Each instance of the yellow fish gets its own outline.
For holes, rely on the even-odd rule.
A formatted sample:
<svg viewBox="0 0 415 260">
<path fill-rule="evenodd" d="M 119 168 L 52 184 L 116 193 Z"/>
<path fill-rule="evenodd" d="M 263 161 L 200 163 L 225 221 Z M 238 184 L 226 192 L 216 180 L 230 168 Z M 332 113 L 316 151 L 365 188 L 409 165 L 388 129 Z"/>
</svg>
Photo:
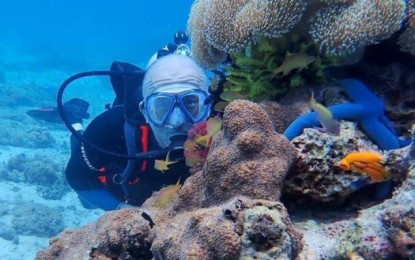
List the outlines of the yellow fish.
<svg viewBox="0 0 415 260">
<path fill-rule="evenodd" d="M 294 54 L 288 54 L 287 56 L 282 63 L 278 68 L 274 69 L 273 74 L 275 76 L 280 73 L 282 72 L 284 76 L 288 75 L 292 70 L 296 69 L 299 71 L 308 67 L 308 65 L 314 62 L 315 58 L 306 54 L 307 53 L 296 53 Z"/>
<path fill-rule="evenodd" d="M 390 177 L 383 163 L 383 159 L 382 155 L 376 152 L 352 152 L 345 156 L 340 162 L 338 166 L 342 169 L 347 171 L 352 170 L 357 172 L 361 174 L 365 174 L 370 176 L 370 177 L 373 182 L 379 182 L 387 180 Z"/>
<path fill-rule="evenodd" d="M 157 196 L 156 200 L 155 205 L 156 208 L 160 208 L 168 204 L 168 202 L 172 199 L 176 198 L 178 194 L 178 192 L 182 185 L 180 183 L 180 177 L 179 179 L 175 185 L 170 185 L 161 189 L 158 193 Z"/>
<path fill-rule="evenodd" d="M 208 119 L 206 124 L 207 132 L 208 140 L 217 134 L 218 134 L 222 127 L 222 120 L 220 117 L 216 116 Z"/>
<path fill-rule="evenodd" d="M 224 112 L 225 107 L 231 102 L 224 101 L 221 101 L 217 102 L 214 106 L 214 111 L 219 112 Z"/>
<path fill-rule="evenodd" d="M 227 102 L 231 102 L 238 99 L 245 99 L 248 97 L 245 95 L 243 95 L 237 92 L 231 91 L 226 91 L 221 93 L 220 98 Z"/>
<path fill-rule="evenodd" d="M 171 152 L 168 152 L 165 160 L 155 160 L 155 163 L 154 168 L 163 172 L 164 174 L 164 170 L 169 170 L 169 167 L 167 167 L 171 164 L 177 163 L 179 161 L 170 161 L 169 154 Z"/>
<path fill-rule="evenodd" d="M 309 106 L 312 110 L 316 112 L 319 121 L 325 130 L 333 134 L 338 135 L 340 134 L 340 127 L 338 121 L 334 119 L 331 111 L 323 105 L 317 102 L 314 98 L 314 93 L 315 92 L 311 91 L 311 97 L 309 102 Z"/>
<path fill-rule="evenodd" d="M 210 139 L 209 139 L 208 135 L 203 135 L 201 136 L 197 136 L 195 139 L 195 143 L 198 145 L 205 147 L 207 147 L 209 144 Z"/>
</svg>

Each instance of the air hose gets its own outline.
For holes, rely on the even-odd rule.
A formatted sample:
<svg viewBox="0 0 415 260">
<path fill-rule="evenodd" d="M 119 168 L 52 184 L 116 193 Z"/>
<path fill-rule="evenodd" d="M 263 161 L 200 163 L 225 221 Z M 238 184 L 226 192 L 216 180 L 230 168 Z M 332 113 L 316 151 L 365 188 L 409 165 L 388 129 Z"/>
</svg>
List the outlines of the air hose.
<svg viewBox="0 0 415 260">
<path fill-rule="evenodd" d="M 65 80 L 60 87 L 58 91 L 57 98 L 57 105 L 59 113 L 64 123 L 70 132 L 85 145 L 94 149 L 99 152 L 112 156 L 120 158 L 128 159 L 145 160 L 150 160 L 156 158 L 165 157 L 168 151 L 172 152 L 177 151 L 181 153 L 183 148 L 181 147 L 185 139 L 183 136 L 178 137 L 172 137 L 172 145 L 167 149 L 137 153 L 134 155 L 123 154 L 119 153 L 115 153 L 105 149 L 95 144 L 84 138 L 82 134 L 75 130 L 68 120 L 63 108 L 63 102 L 62 100 L 64 92 L 70 83 L 81 78 L 93 76 L 109 76 L 116 75 L 120 76 L 133 75 L 137 74 L 139 72 L 130 72 L 108 71 L 90 71 L 86 72 L 82 72 L 74 75 Z M 180 140 L 181 145 L 178 145 Z"/>
</svg>

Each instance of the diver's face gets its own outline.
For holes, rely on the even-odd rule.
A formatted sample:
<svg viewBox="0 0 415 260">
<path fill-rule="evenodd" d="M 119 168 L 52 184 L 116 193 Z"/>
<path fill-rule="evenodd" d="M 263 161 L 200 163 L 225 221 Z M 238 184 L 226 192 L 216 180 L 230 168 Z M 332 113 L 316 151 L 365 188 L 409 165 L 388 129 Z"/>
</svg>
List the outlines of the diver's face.
<svg viewBox="0 0 415 260">
<path fill-rule="evenodd" d="M 165 127 L 158 127 L 151 123 L 149 124 L 155 136 L 156 140 L 160 147 L 165 148 L 169 147 L 171 143 L 170 139 L 174 136 L 179 135 L 183 135 L 187 136 L 188 132 L 188 131 L 192 126 L 193 125 L 189 122 L 185 121 L 179 124 L 176 124 L 180 121 L 178 120 L 175 125 L 177 126 L 173 127 L 172 128 L 173 124 L 164 126 Z"/>
<path fill-rule="evenodd" d="M 164 98 L 160 100 L 162 101 L 156 103 L 156 105 L 150 105 L 146 106 L 143 112 L 147 122 L 150 126 L 160 147 L 165 148 L 169 147 L 171 143 L 171 138 L 176 135 L 187 136 L 189 130 L 193 125 L 188 119 L 185 114 L 186 113 L 177 103 L 171 110 L 169 109 L 170 105 L 165 105 Z M 186 103 L 185 107 L 188 108 L 188 112 L 192 113 L 193 104 L 186 95 Z M 163 124 L 160 124 L 160 121 L 163 121 Z M 160 120 L 164 118 L 168 120 Z M 180 94 L 180 92 L 176 93 L 173 94 Z M 166 111 L 171 111 L 169 113 Z M 166 113 L 168 116 L 166 118 Z"/>
</svg>

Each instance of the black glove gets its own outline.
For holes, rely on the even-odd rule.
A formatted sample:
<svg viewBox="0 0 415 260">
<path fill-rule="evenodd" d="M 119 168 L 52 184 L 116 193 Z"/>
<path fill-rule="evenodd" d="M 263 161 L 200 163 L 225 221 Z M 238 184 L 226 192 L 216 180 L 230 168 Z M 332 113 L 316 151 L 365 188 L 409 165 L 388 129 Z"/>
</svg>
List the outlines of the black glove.
<svg viewBox="0 0 415 260">
<path fill-rule="evenodd" d="M 83 119 L 87 119 L 91 116 L 90 115 L 87 111 L 89 107 L 89 103 L 81 99 L 77 98 L 73 98 L 65 103 L 63 107 L 64 112 L 70 124 L 81 123 L 82 123 Z"/>
</svg>

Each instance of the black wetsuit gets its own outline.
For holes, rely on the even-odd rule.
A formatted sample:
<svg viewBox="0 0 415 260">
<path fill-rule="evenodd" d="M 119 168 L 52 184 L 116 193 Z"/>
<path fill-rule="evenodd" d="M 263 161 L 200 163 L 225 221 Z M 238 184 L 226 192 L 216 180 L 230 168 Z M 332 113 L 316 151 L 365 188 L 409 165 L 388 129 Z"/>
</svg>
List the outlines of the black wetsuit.
<svg viewBox="0 0 415 260">
<path fill-rule="evenodd" d="M 113 178 L 114 174 L 120 174 L 127 165 L 127 159 L 110 156 L 97 151 L 85 144 L 81 150 L 81 143 L 73 136 L 71 136 L 71 157 L 66 168 L 65 172 L 67 180 L 71 187 L 76 191 L 85 207 L 90 208 L 97 207 L 107 210 L 111 210 L 116 209 L 121 202 L 125 202 L 125 195 L 120 184 L 114 183 Z M 179 178 L 182 182 L 190 175 L 183 159 L 176 163 L 169 165 L 169 170 L 162 172 L 154 168 L 154 160 L 148 160 L 145 168 L 142 161 L 137 161 L 135 165 L 135 169 L 130 179 L 132 184 L 128 185 L 128 203 L 134 205 L 139 206 L 156 191 L 166 185 L 176 184 Z M 97 117 L 90 123 L 83 134 L 86 139 L 104 149 L 112 152 L 127 154 L 124 132 L 125 115 L 124 106 L 119 104 L 121 99 L 118 94 L 114 106 Z M 145 126 L 144 116 L 136 114 L 134 120 L 137 127 L 136 137 L 137 145 L 137 153 L 142 152 L 142 134 L 139 127 Z M 161 150 L 156 141 L 150 127 L 148 127 L 148 151 Z M 119 85 L 114 86 L 116 92 Z M 106 172 L 101 172 L 104 166 Z M 102 181 L 105 175 L 106 182 Z"/>
</svg>

